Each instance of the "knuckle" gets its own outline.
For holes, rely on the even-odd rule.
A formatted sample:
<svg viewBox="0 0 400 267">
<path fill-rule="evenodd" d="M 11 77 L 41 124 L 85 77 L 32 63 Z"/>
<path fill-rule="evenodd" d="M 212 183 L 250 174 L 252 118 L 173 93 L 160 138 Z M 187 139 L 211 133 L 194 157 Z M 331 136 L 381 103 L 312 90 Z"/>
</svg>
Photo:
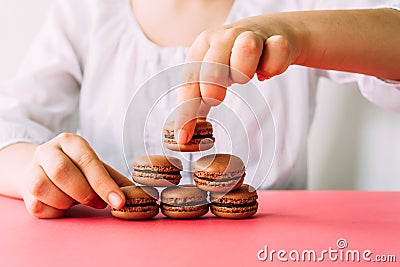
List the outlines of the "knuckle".
<svg viewBox="0 0 400 267">
<path fill-rule="evenodd" d="M 236 38 L 239 34 L 243 32 L 243 30 L 239 28 L 235 27 L 230 27 L 232 28 L 228 28 L 224 30 L 223 37 L 225 39 L 229 39 Z"/>
<path fill-rule="evenodd" d="M 81 198 L 81 199 L 80 203 L 87 206 L 92 206 L 96 204 L 98 200 L 98 198 L 96 194 L 94 193 L 90 193 L 85 195 Z"/>
<path fill-rule="evenodd" d="M 208 36 L 208 40 L 211 46 L 219 46 L 226 43 L 231 42 L 240 34 L 241 30 L 237 28 L 225 28 L 218 30 L 214 31 L 210 31 L 209 35 Z"/>
<path fill-rule="evenodd" d="M 281 47 L 279 48 L 285 51 L 290 51 L 290 41 L 289 43 L 288 39 L 282 37 L 280 38 L 276 38 L 275 43 L 276 41 L 277 46 Z"/>
<path fill-rule="evenodd" d="M 42 144 L 36 147 L 35 151 L 34 152 L 33 159 L 39 162 L 40 160 L 43 156 L 44 155 L 46 155 L 46 151 L 48 150 L 48 145 L 49 144 L 45 143 L 43 144 Z"/>
<path fill-rule="evenodd" d="M 55 139 L 59 142 L 57 143 L 64 143 L 69 145 L 70 146 L 84 146 L 88 145 L 87 141 L 84 138 L 77 134 L 64 132 L 64 133 L 59 134 Z"/>
<path fill-rule="evenodd" d="M 210 39 L 213 34 L 213 31 L 209 30 L 204 30 L 206 31 L 201 32 L 196 39 L 196 42 L 204 43 L 208 43 Z"/>
<path fill-rule="evenodd" d="M 76 135 L 72 133 L 68 133 L 64 132 L 65 133 L 60 133 L 56 138 L 56 139 L 64 141 L 69 141 L 67 140 L 75 139 L 76 137 Z"/>
<path fill-rule="evenodd" d="M 208 85 L 209 86 L 205 86 L 201 89 L 202 91 L 203 100 L 207 105 L 214 106 L 215 106 L 219 104 L 224 100 L 226 93 L 226 89 L 220 86 Z"/>
<path fill-rule="evenodd" d="M 91 166 L 97 159 L 92 155 L 88 153 L 82 153 L 79 157 L 77 161 L 78 166 L 82 169 L 85 169 Z"/>
<path fill-rule="evenodd" d="M 219 79 L 220 81 L 221 79 L 222 74 L 216 71 L 213 71 L 211 67 L 204 70 L 202 70 L 201 77 L 202 81 L 205 81 L 205 83 L 204 85 L 206 85 L 206 83 L 218 83 Z M 206 86 L 202 86 L 204 87 Z"/>
<path fill-rule="evenodd" d="M 48 191 L 48 182 L 44 179 L 41 177 L 37 177 L 33 182 L 31 186 L 29 191 L 33 196 L 38 197 L 44 196 Z"/>
<path fill-rule="evenodd" d="M 227 86 L 226 85 L 229 75 L 229 66 L 217 63 L 208 63 L 203 65 L 201 69 L 201 81 L 207 83 L 212 83 L 223 86 Z"/>
<path fill-rule="evenodd" d="M 249 82 L 251 79 L 251 75 L 249 72 L 248 74 L 242 73 L 238 71 L 235 71 L 235 75 L 232 75 L 232 81 L 235 83 L 241 84 L 245 84 Z"/>
<path fill-rule="evenodd" d="M 39 200 L 35 199 L 30 204 L 28 208 L 28 211 L 35 217 L 42 218 L 45 211 L 45 205 L 41 202 Z"/>
<path fill-rule="evenodd" d="M 65 181 L 66 177 L 68 177 L 70 171 L 70 167 L 68 163 L 67 162 L 62 160 L 56 166 L 52 172 L 52 174 L 50 178 L 54 181 L 55 184 L 57 184 Z"/>
<path fill-rule="evenodd" d="M 247 35 L 243 35 L 243 37 L 239 39 L 237 45 L 239 50 L 240 49 L 242 53 L 243 52 L 251 55 L 259 52 L 261 48 L 258 41 L 257 40 L 253 34 L 245 34 Z"/>
</svg>

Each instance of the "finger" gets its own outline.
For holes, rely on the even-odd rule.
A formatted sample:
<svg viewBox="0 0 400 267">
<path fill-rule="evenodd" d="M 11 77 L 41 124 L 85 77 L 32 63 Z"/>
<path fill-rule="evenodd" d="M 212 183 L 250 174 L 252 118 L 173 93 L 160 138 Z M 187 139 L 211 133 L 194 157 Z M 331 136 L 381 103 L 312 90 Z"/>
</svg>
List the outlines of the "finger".
<svg viewBox="0 0 400 267">
<path fill-rule="evenodd" d="M 194 83 L 190 83 L 183 86 L 179 90 L 180 92 L 177 99 L 177 113 L 174 127 L 175 137 L 178 144 L 185 144 L 190 141 L 193 135 L 196 122 L 197 115 L 202 101 L 199 89 L 198 81 Z"/>
<path fill-rule="evenodd" d="M 211 42 L 210 47 L 204 58 L 204 62 L 201 67 L 200 79 L 201 81 L 200 88 L 202 99 L 206 105 L 215 106 L 221 103 L 225 97 L 226 93 L 226 89 L 230 84 L 230 59 L 234 41 L 236 36 L 231 31 L 227 31 L 224 35 L 218 38 L 217 37 Z"/>
<path fill-rule="evenodd" d="M 179 88 L 177 100 L 177 113 L 174 128 L 176 139 L 178 144 L 186 144 L 192 137 L 196 123 L 196 119 L 201 103 L 201 96 L 199 84 L 201 63 L 209 47 L 209 32 L 204 32 L 198 36 L 192 45 L 188 53 L 184 67 L 183 73 L 183 77 L 185 85 Z"/>
<path fill-rule="evenodd" d="M 34 197 L 43 203 L 49 206 L 53 207 L 57 209 L 64 210 L 71 208 L 72 206 L 76 204 L 76 201 L 72 198 L 59 189 L 47 176 L 43 169 L 39 166 L 33 166 L 30 170 L 29 174 L 32 179 L 31 183 L 28 189 L 29 193 Z"/>
<path fill-rule="evenodd" d="M 121 187 L 126 186 L 130 186 L 135 185 L 132 181 L 117 171 L 107 164 L 103 162 L 103 164 L 105 168 L 109 174 L 117 184 Z"/>
<path fill-rule="evenodd" d="M 46 175 L 52 182 L 55 185 L 66 194 L 78 202 L 95 208 L 104 208 L 106 203 L 99 197 L 91 187 L 87 180 L 82 173 L 68 156 L 60 149 L 55 146 L 51 143 L 47 143 L 38 147 L 35 152 L 34 159 L 38 165 L 42 167 Z"/>
<path fill-rule="evenodd" d="M 47 205 L 37 199 L 27 192 L 23 193 L 23 197 L 26 208 L 30 214 L 38 218 L 58 218 L 63 216 L 65 212 L 65 210 L 61 210 Z"/>
<path fill-rule="evenodd" d="M 264 41 L 260 36 L 255 33 L 250 31 L 247 31 L 242 33 L 237 37 L 235 41 L 232 49 L 232 53 L 230 59 L 230 67 L 231 65 L 230 75 L 232 82 L 242 84 L 246 83 L 253 77 L 256 72 L 260 59 L 262 53 Z"/>
<path fill-rule="evenodd" d="M 204 101 L 202 101 L 200 105 L 200 107 L 198 113 L 198 118 L 206 119 L 211 108 L 211 106 L 204 103 Z"/>
<path fill-rule="evenodd" d="M 275 36 L 271 36 L 266 40 L 264 49 L 259 66 L 258 65 L 257 71 L 258 79 L 261 81 L 272 77 L 278 75 L 282 73 L 289 67 L 291 59 L 291 53 L 290 44 L 288 40 L 282 36 L 279 35 Z"/>
<path fill-rule="evenodd" d="M 110 176 L 102 162 L 97 156 L 86 140 L 79 136 L 70 134 L 64 134 L 60 139 L 59 143 L 62 150 L 80 170 L 86 178 L 92 189 L 107 203 L 114 208 L 121 208 L 125 202 L 125 196 L 115 181 Z"/>
</svg>

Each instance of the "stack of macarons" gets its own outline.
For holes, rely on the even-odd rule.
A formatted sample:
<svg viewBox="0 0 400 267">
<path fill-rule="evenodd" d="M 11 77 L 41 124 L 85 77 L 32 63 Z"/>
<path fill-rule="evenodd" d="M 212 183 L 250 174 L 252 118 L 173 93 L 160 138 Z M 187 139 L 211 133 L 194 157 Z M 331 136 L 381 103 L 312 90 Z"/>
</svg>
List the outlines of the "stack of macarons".
<svg viewBox="0 0 400 267">
<path fill-rule="evenodd" d="M 183 169 L 182 162 L 176 157 L 160 155 L 148 155 L 135 158 L 133 164 L 132 179 L 143 186 L 130 186 L 121 188 L 127 198 L 125 204 L 120 210 L 112 209 L 111 214 L 118 218 L 130 220 L 147 219 L 156 216 L 159 212 L 159 208 L 166 217 L 178 219 L 192 219 L 200 217 L 208 213 L 209 208 L 214 215 L 222 218 L 239 219 L 253 216 L 257 211 L 258 206 L 256 190 L 251 186 L 243 184 L 245 173 L 245 165 L 239 157 L 228 154 L 212 154 L 199 158 L 194 165 L 194 177 L 195 185 L 179 185 L 181 178 L 180 173 Z M 182 146 L 177 144 L 174 139 L 173 122 L 167 124 L 164 129 L 164 143 L 167 148 L 177 151 L 198 151 L 211 148 L 214 144 L 212 125 L 204 120 L 197 120 L 196 128 L 194 136 L 188 144 Z M 165 187 L 160 194 L 155 187 Z M 160 204 L 157 203 L 160 197 Z"/>
</svg>

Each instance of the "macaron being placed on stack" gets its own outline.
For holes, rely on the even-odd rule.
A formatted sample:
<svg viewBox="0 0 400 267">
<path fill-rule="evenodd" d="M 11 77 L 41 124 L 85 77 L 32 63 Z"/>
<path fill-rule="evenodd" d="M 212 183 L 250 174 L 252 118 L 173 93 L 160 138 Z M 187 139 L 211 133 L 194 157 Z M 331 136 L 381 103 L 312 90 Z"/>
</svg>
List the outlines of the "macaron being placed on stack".
<svg viewBox="0 0 400 267">
<path fill-rule="evenodd" d="M 244 184 L 237 189 L 233 191 L 226 193 L 216 193 L 214 192 L 210 193 L 211 209 L 212 213 L 218 217 L 234 219 L 239 219 L 246 218 L 252 216 L 256 213 L 258 208 L 258 204 L 257 200 L 258 196 L 256 190 L 252 187 L 248 185 Z"/>
<path fill-rule="evenodd" d="M 202 151 L 207 150 L 213 147 L 215 139 L 213 136 L 213 129 L 212 124 L 204 119 L 197 119 L 192 139 L 186 144 L 180 145 L 176 142 L 175 138 L 174 125 L 174 121 L 169 122 L 165 124 L 164 129 L 164 141 L 165 147 L 169 149 L 174 151 L 187 152 L 191 152 Z"/>
<path fill-rule="evenodd" d="M 209 204 L 207 200 L 207 192 L 200 189 L 193 185 L 183 185 L 181 186 L 175 186 L 164 189 L 161 193 L 161 210 L 164 215 L 171 218 L 184 219 L 190 219 L 199 217 L 207 213 L 209 209 Z"/>
<path fill-rule="evenodd" d="M 245 175 L 245 166 L 242 160 L 236 156 L 228 154 L 210 154 L 197 160 L 194 166 L 194 181 L 199 188 L 206 191 L 215 192 L 228 192 L 239 188 L 243 183 Z"/>
<path fill-rule="evenodd" d="M 133 163 L 132 179 L 138 183 L 145 185 L 153 186 L 158 187 L 165 187 L 173 185 L 179 184 L 181 177 L 180 171 L 183 169 L 182 162 L 177 158 L 171 156 L 157 155 L 150 155 L 148 156 L 142 156 L 135 159 Z"/>
<path fill-rule="evenodd" d="M 121 187 L 126 199 L 125 204 L 122 208 L 118 209 L 112 209 L 111 214 L 115 217 L 122 219 L 131 220 L 135 220 L 146 219 L 151 218 L 157 215 L 159 211 L 159 207 L 157 203 L 159 196 L 158 190 L 154 188 L 147 186 L 128 186 L 124 187 Z"/>
</svg>

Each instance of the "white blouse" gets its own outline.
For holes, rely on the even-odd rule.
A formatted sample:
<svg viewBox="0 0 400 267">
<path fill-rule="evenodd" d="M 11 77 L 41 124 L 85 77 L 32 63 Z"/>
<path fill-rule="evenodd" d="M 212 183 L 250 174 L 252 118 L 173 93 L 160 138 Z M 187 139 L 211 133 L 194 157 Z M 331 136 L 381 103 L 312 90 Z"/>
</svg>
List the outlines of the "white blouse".
<svg viewBox="0 0 400 267">
<path fill-rule="evenodd" d="M 327 77 L 341 83 L 357 83 L 363 95 L 370 100 L 384 107 L 400 111 L 400 85 L 369 76 L 330 71 L 324 71 L 292 65 L 284 74 L 261 83 L 254 79 L 248 85 L 233 85 L 223 104 L 212 109 L 210 118 L 214 126 L 216 141 L 214 149 L 200 153 L 178 153 L 164 150 L 162 143 L 162 126 L 167 121 L 173 119 L 175 104 L 176 87 L 180 85 L 178 77 L 187 52 L 188 47 L 160 47 L 150 41 L 141 30 L 131 10 L 129 0 L 67 0 L 55 2 L 43 29 L 35 40 L 21 68 L 11 85 L 0 90 L 0 97 L 9 104 L 0 108 L 0 148 L 18 142 L 43 143 L 62 132 L 79 132 L 90 144 L 102 159 L 128 176 L 133 158 L 144 153 L 164 153 L 181 157 L 185 166 L 185 182 L 191 182 L 190 172 L 194 162 L 199 156 L 213 152 L 225 152 L 238 155 L 245 161 L 247 168 L 246 182 L 256 187 L 279 189 L 283 188 L 302 189 L 306 187 L 307 173 L 306 145 L 309 129 L 315 109 L 316 90 L 319 77 Z M 249 16 L 272 12 L 318 9 L 382 7 L 400 3 L 380 0 L 327 1 L 273 0 L 238 0 L 234 3 L 226 24 Z"/>
</svg>

